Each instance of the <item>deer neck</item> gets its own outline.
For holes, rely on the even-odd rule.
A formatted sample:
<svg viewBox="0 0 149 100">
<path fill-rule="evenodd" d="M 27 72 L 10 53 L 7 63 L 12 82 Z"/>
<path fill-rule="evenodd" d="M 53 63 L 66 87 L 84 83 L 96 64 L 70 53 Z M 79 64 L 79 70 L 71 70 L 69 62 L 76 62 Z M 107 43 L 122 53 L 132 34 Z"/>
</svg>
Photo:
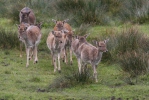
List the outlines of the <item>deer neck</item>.
<svg viewBox="0 0 149 100">
<path fill-rule="evenodd" d="M 100 61 L 101 60 L 103 52 L 101 52 L 98 48 L 97 59 Z"/>
</svg>

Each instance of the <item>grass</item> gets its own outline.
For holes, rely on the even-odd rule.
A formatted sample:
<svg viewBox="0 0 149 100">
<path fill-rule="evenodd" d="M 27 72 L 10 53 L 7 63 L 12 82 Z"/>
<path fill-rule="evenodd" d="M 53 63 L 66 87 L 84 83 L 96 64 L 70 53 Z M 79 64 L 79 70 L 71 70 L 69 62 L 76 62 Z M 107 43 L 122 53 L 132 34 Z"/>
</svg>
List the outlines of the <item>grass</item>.
<svg viewBox="0 0 149 100">
<path fill-rule="evenodd" d="M 121 98 L 125 100 L 128 98 L 131 100 L 138 99 L 140 100 L 145 99 L 145 100 L 149 99 L 148 90 L 149 92 L 149 75 L 144 75 L 138 76 L 137 83 L 133 85 L 128 84 L 128 78 L 129 76 L 125 73 L 123 73 L 118 64 L 108 64 L 101 62 L 98 66 L 97 70 L 98 74 L 98 78 L 99 82 L 97 83 L 83 84 L 82 86 L 81 84 L 61 90 L 57 89 L 56 91 L 52 91 L 48 92 L 45 91 L 52 82 L 58 77 L 66 71 L 69 66 L 61 62 L 62 68 L 62 73 L 57 73 L 59 72 L 53 73 L 54 68 L 51 64 L 51 58 L 49 50 L 47 49 L 45 41 L 46 37 L 51 29 L 44 28 L 42 29 L 43 37 L 41 42 L 39 45 L 39 51 L 38 55 L 39 59 L 39 63 L 33 65 L 33 61 L 30 61 L 30 64 L 28 68 L 25 67 L 26 63 L 26 57 L 25 50 L 24 50 L 22 59 L 19 56 L 19 50 L 17 49 L 0 49 L 0 69 L 1 67 L 0 73 L 1 77 L 0 78 L 0 99 L 5 100 L 38 100 L 36 99 L 45 100 L 110 100 L 112 96 L 113 97 L 117 98 Z M 90 39 L 98 36 L 106 34 L 107 38 L 109 33 L 113 28 L 116 32 L 117 31 L 121 30 L 125 25 L 120 25 L 122 26 L 94 26 L 90 31 Z M 142 25 L 138 27 L 142 30 L 145 34 L 149 34 L 148 25 Z M 77 62 L 75 56 L 73 56 L 74 64 L 73 62 L 73 67 L 77 69 Z M 8 26 L 8 28 L 12 26 L 6 25 Z M 136 80 L 131 80 L 134 81 Z"/>
<path fill-rule="evenodd" d="M 30 65 L 27 69 L 25 66 L 26 60 L 25 52 L 24 51 L 23 58 L 20 58 L 19 55 L 18 50 L 2 50 L 1 48 L 0 53 L 1 57 L 0 58 L 0 65 L 1 69 L 0 71 L 1 75 L 0 80 L 1 80 L 0 87 L 0 99 L 9 100 L 15 99 L 16 100 L 28 99 L 35 100 L 35 99 L 48 100 L 51 98 L 52 100 L 73 99 L 77 100 L 82 99 L 90 100 L 91 99 L 97 100 L 102 99 L 108 99 L 114 96 L 118 99 L 120 97 L 124 99 L 129 98 L 136 98 L 143 99 L 141 98 L 149 99 L 148 91 L 149 89 L 149 84 L 147 80 L 147 76 L 143 76 L 141 77 L 136 85 L 129 85 L 123 80 L 128 77 L 126 77 L 122 74 L 118 65 L 107 65 L 103 64 L 103 63 L 98 66 L 98 76 L 99 82 L 85 85 L 80 85 L 64 89 L 65 90 L 60 90 L 49 92 L 38 92 L 38 89 L 46 89 L 46 88 L 59 74 L 58 72 L 54 73 L 53 72 L 53 66 L 51 66 L 51 57 L 46 53 L 42 51 L 39 51 L 39 63 L 37 64 L 33 64 L 30 60 Z M 64 72 L 69 65 L 66 65 L 62 63 L 62 73 L 65 73 Z M 73 65 L 74 66 L 78 65 L 77 64 L 75 59 L 75 61 Z M 143 82 L 141 80 L 142 78 Z"/>
</svg>

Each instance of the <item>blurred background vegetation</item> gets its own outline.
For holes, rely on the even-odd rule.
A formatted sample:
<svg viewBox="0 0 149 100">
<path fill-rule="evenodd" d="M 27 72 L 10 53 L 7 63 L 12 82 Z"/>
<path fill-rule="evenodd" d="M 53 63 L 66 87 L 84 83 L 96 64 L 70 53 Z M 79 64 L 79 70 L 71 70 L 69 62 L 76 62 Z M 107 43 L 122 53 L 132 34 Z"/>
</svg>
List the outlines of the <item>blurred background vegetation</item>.
<svg viewBox="0 0 149 100">
<path fill-rule="evenodd" d="M 60 19 L 60 20 L 64 19 L 69 18 L 71 23 L 73 23 L 72 25 L 76 26 L 80 26 L 80 25 L 85 23 L 86 24 L 106 25 L 107 25 L 124 23 L 129 21 L 135 23 L 145 23 L 149 21 L 149 1 L 147 0 L 14 0 L 16 1 L 8 0 L 1 0 L 0 3 L 0 17 L 10 18 L 13 22 L 18 22 L 19 16 L 18 17 L 19 12 L 22 8 L 26 6 L 31 8 L 34 11 L 37 18 L 37 21 L 44 21 L 45 28 L 47 24 L 50 24 L 51 18 Z"/>
</svg>

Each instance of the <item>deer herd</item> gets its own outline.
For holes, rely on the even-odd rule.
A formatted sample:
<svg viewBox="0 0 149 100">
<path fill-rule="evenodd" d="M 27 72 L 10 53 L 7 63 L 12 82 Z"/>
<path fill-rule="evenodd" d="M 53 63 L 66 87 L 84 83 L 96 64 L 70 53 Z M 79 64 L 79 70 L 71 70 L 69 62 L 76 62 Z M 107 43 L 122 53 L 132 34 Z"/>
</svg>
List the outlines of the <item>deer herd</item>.
<svg viewBox="0 0 149 100">
<path fill-rule="evenodd" d="M 52 60 L 51 60 L 54 67 L 54 71 L 55 73 L 58 69 L 58 72 L 61 72 L 61 68 L 60 59 L 62 58 L 63 61 L 67 64 L 68 64 L 67 55 L 68 57 L 67 50 L 66 51 L 67 47 L 69 51 L 70 61 L 71 66 L 73 62 L 72 59 L 72 54 L 73 52 L 76 57 L 78 62 L 78 65 L 79 73 L 83 72 L 80 70 L 84 70 L 89 62 L 91 65 L 93 69 L 93 75 L 96 83 L 97 81 L 98 83 L 97 76 L 97 67 L 99 63 L 101 60 L 103 52 L 104 52 L 108 51 L 106 45 L 106 44 L 108 41 L 108 39 L 103 41 L 96 41 L 96 46 L 94 46 L 88 42 L 87 42 L 86 38 L 90 35 L 88 34 L 87 34 L 83 36 L 74 36 L 74 32 L 71 27 L 67 22 L 68 22 L 68 19 L 63 21 L 59 21 L 52 19 L 52 20 L 55 24 L 54 28 L 53 29 L 49 34 L 47 37 L 46 43 L 48 48 L 50 49 L 51 53 Z M 36 24 L 36 18 L 34 13 L 33 10 L 27 7 L 24 7 L 20 12 L 19 16 L 20 20 L 20 24 L 18 26 L 17 24 L 18 30 L 18 37 L 21 42 L 20 43 L 20 57 L 22 57 L 22 43 L 26 44 L 25 45 L 27 58 L 26 67 L 30 66 L 29 65 L 29 60 L 33 58 L 31 57 L 34 57 L 34 63 L 36 63 L 38 62 L 38 58 L 37 56 L 38 52 L 37 48 L 42 36 L 41 29 L 41 27 L 42 23 L 40 23 Z"/>
</svg>

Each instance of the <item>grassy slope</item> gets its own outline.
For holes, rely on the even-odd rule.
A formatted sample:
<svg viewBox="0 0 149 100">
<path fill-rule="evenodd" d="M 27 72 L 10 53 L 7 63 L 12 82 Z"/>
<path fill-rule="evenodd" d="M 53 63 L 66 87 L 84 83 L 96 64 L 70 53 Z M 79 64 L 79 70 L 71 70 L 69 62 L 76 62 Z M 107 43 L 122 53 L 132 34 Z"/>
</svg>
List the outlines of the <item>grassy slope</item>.
<svg viewBox="0 0 149 100">
<path fill-rule="evenodd" d="M 19 51 L 15 49 L 11 50 L 2 50 L 1 48 L 0 53 L 0 77 L 0 99 L 13 100 L 13 99 L 18 100 L 38 100 L 36 99 L 44 100 L 48 100 L 51 98 L 52 100 L 63 99 L 82 99 L 95 100 L 104 99 L 109 100 L 110 97 L 115 96 L 116 98 L 120 97 L 124 99 L 128 98 L 132 99 L 134 98 L 138 98 L 142 100 L 143 98 L 148 99 L 149 99 L 149 93 L 148 95 L 149 87 L 149 81 L 148 76 L 142 76 L 138 78 L 138 83 L 135 85 L 130 85 L 126 84 L 125 79 L 126 79 L 126 75 L 121 72 L 119 66 L 115 64 L 107 65 L 103 64 L 103 63 L 98 66 L 98 77 L 99 81 L 98 83 L 94 83 L 87 85 L 79 85 L 75 87 L 65 89 L 61 91 L 49 92 L 37 92 L 38 88 L 43 89 L 47 87 L 59 74 L 60 73 L 53 73 L 53 66 L 51 66 L 51 59 L 50 54 L 49 52 L 45 52 L 40 50 L 38 55 L 39 59 L 39 63 L 37 64 L 33 64 L 33 61 L 30 61 L 30 65 L 27 69 L 25 66 L 26 60 L 26 56 L 24 51 L 23 58 L 19 58 Z M 112 27 L 107 27 L 97 26 L 92 28 L 92 32 L 91 37 L 95 37 L 98 34 L 103 33 L 108 29 Z M 143 25 L 140 27 L 143 32 L 148 33 L 148 25 Z M 62 73 L 64 72 L 69 65 L 63 64 L 62 62 Z M 73 58 L 75 61 L 73 65 L 77 68 L 77 64 L 76 59 L 74 56 Z M 43 29 L 44 36 L 46 37 L 48 30 Z M 119 29 L 123 26 L 118 26 L 120 27 L 114 27 L 115 29 Z M 42 45 L 46 45 L 42 40 Z M 39 50 L 41 45 L 40 43 Z"/>
</svg>

